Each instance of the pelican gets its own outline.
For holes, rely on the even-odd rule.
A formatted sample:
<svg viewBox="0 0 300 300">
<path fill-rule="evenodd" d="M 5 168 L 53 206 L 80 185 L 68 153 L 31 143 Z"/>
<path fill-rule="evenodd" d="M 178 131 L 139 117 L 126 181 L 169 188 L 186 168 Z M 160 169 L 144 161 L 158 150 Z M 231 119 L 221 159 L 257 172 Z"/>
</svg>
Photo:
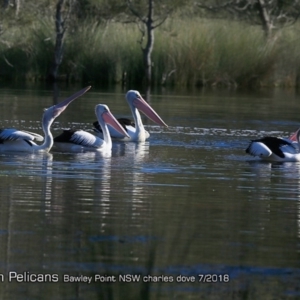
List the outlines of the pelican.
<svg viewBox="0 0 300 300">
<path fill-rule="evenodd" d="M 40 135 L 28 131 L 13 129 L 15 128 L 0 129 L 0 152 L 49 152 L 49 151 L 53 145 L 53 137 L 51 133 L 50 128 L 55 119 L 64 111 L 71 102 L 85 93 L 92 87 L 88 86 L 61 102 L 45 110 L 42 119 L 42 128 L 45 135 L 45 139 Z M 36 144 L 33 140 L 40 141 L 45 141 L 40 145 Z"/>
<path fill-rule="evenodd" d="M 168 127 L 165 123 L 154 110 L 142 97 L 138 91 L 134 90 L 129 90 L 126 95 L 126 99 L 128 103 L 132 113 L 134 121 L 124 118 L 117 119 L 120 123 L 126 130 L 129 136 L 121 135 L 110 127 L 109 126 L 109 131 L 112 138 L 123 141 L 132 141 L 143 142 L 149 138 L 150 134 L 144 128 L 139 110 L 145 114 L 151 120 L 159 125 Z M 102 137 L 102 131 L 97 121 L 93 123 L 94 127 L 95 134 L 100 137 Z"/>
<path fill-rule="evenodd" d="M 103 139 L 100 138 L 88 132 L 81 130 L 73 130 L 75 129 L 64 130 L 62 134 L 54 138 L 55 148 L 62 151 L 75 152 L 97 151 L 106 152 L 111 152 L 112 147 L 112 143 L 107 124 L 108 124 L 121 135 L 128 136 L 127 132 L 125 130 L 118 122 L 112 114 L 109 109 L 107 105 L 99 104 L 95 106 L 95 112 L 98 121 L 101 127 L 103 134 Z"/>
<path fill-rule="evenodd" d="M 298 143 L 298 138 L 297 137 L 300 130 L 300 128 L 298 128 L 298 130 L 296 132 L 291 135 L 290 135 L 288 139 L 292 141 L 293 142 Z"/>
<path fill-rule="evenodd" d="M 260 139 L 252 140 L 250 144 L 246 150 L 246 154 L 247 153 L 253 156 L 257 156 L 264 160 L 270 161 L 283 162 L 296 162 L 300 161 L 300 154 L 298 149 L 294 142 L 296 137 L 298 146 L 299 148 L 300 132 L 299 128 L 296 133 L 292 135 L 289 139 L 287 139 L 276 137 L 264 137 Z"/>
</svg>

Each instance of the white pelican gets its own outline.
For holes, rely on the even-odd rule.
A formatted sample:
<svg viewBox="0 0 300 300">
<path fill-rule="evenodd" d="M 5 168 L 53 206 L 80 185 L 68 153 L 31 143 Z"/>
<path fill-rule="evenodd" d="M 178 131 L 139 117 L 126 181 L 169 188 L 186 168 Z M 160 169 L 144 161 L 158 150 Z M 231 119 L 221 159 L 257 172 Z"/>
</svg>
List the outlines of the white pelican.
<svg viewBox="0 0 300 300">
<path fill-rule="evenodd" d="M 300 132 L 299 128 L 296 133 L 292 135 L 289 139 L 280 138 L 276 137 L 265 137 L 260 139 L 252 140 L 250 144 L 246 150 L 246 154 L 247 153 L 253 156 L 257 156 L 264 160 L 270 161 L 283 162 L 296 162 L 300 161 L 300 155 L 299 150 L 297 146 L 294 142 L 296 137 L 296 139 L 299 146 Z"/>
<path fill-rule="evenodd" d="M 62 134 L 54 138 L 54 144 L 56 149 L 63 151 L 75 152 L 96 151 L 107 152 L 111 152 L 112 147 L 112 143 L 107 124 L 108 124 L 121 135 L 128 136 L 128 134 L 111 113 L 107 105 L 99 104 L 95 108 L 95 112 L 103 133 L 103 139 L 100 138 L 88 132 L 81 130 L 75 130 L 71 129 L 67 130 L 64 130 Z"/>
<path fill-rule="evenodd" d="M 42 120 L 42 125 L 43 131 L 45 135 L 45 139 L 41 136 L 37 134 L 23 130 L 19 130 L 11 128 L 5 129 L 0 129 L 0 152 L 48 152 L 53 145 L 53 137 L 51 133 L 50 128 L 53 122 L 67 107 L 71 102 L 82 95 L 89 90 L 92 86 L 88 86 L 61 102 L 45 110 Z M 44 141 L 42 145 L 37 145 L 33 140 L 40 141 Z"/>
<path fill-rule="evenodd" d="M 127 136 L 121 135 L 110 127 L 109 126 L 109 131 L 112 138 L 123 141 L 133 141 L 142 142 L 146 140 L 150 136 L 149 132 L 145 130 L 142 121 L 141 116 L 138 110 L 142 112 L 150 119 L 154 122 L 162 126 L 168 127 L 164 122 L 154 110 L 142 97 L 138 91 L 134 90 L 129 90 L 126 95 L 126 99 L 128 103 L 132 113 L 134 121 L 124 118 L 117 119 L 128 133 L 129 137 Z M 93 122 L 95 134 L 100 137 L 102 137 L 102 132 L 98 122 Z"/>
</svg>

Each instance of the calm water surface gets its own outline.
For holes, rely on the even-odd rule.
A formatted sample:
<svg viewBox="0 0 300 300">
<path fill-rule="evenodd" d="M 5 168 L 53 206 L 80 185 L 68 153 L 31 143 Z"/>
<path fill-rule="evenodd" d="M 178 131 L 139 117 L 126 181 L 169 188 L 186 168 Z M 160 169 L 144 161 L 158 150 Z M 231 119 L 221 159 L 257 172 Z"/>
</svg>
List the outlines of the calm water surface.
<svg viewBox="0 0 300 300">
<path fill-rule="evenodd" d="M 92 153 L 68 154 L 53 152 L 46 154 L 0 154 L 0 243 L 0 299 L 299 299 L 300 261 L 300 163 L 265 163 L 246 155 L 244 151 L 250 139 L 268 134 L 286 136 L 297 129 L 300 124 L 300 95 L 285 91 L 261 91 L 254 94 L 225 91 L 201 91 L 179 92 L 165 90 L 151 94 L 151 104 L 169 126 L 166 130 L 145 119 L 145 125 L 152 135 L 147 143 L 114 143 L 111 159 Z M 40 89 L 10 89 L 0 88 L 0 127 L 17 127 L 41 133 L 40 119 L 44 108 L 53 105 L 52 91 Z M 116 116 L 131 116 L 122 91 L 106 92 L 94 89 L 71 104 L 52 126 L 55 136 L 62 128 L 77 127 L 89 130 L 93 121 L 95 104 L 106 103 Z M 61 91 L 61 100 L 78 89 L 70 88 Z"/>
</svg>

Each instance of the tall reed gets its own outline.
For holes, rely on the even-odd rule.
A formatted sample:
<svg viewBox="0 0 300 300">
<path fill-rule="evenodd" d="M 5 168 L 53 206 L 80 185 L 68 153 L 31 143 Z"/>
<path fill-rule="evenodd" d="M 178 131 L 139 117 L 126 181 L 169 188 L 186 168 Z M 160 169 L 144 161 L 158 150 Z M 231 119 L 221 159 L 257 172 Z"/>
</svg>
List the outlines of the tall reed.
<svg viewBox="0 0 300 300">
<path fill-rule="evenodd" d="M 300 61 L 300 45 L 297 34 L 298 24 L 278 32 L 273 41 L 266 41 L 260 27 L 249 25 L 234 21 L 202 19 L 194 17 L 185 19 L 181 18 L 170 19 L 155 30 L 155 42 L 153 54 L 153 81 L 155 85 L 177 85 L 186 86 L 219 85 L 246 86 L 255 84 L 264 85 L 295 85 L 300 83 L 300 70 L 298 66 Z M 136 24 L 122 24 L 112 21 L 106 24 L 102 24 L 92 19 L 85 19 L 69 29 L 66 35 L 63 61 L 59 70 L 62 80 L 83 82 L 87 81 L 102 85 L 108 85 L 122 82 L 125 79 L 130 87 L 142 83 L 144 73 L 141 46 L 141 34 Z M 36 20 L 23 28 L 15 27 L 11 28 L 1 36 L 0 51 L 0 79 L 13 80 L 42 80 L 46 78 L 54 55 L 55 34 L 54 29 L 54 20 L 50 17 Z"/>
<path fill-rule="evenodd" d="M 169 49 L 166 51 L 168 55 L 165 57 L 166 63 L 168 69 L 175 69 L 173 82 L 183 85 L 212 85 L 222 84 L 226 85 L 249 84 L 251 80 L 262 78 L 269 73 L 277 53 L 275 47 L 269 47 L 263 36 L 262 32 L 257 28 L 251 28 L 235 22 L 222 21 L 214 22 L 210 20 L 196 20 L 174 22 L 170 27 L 172 30 L 169 39 Z"/>
</svg>

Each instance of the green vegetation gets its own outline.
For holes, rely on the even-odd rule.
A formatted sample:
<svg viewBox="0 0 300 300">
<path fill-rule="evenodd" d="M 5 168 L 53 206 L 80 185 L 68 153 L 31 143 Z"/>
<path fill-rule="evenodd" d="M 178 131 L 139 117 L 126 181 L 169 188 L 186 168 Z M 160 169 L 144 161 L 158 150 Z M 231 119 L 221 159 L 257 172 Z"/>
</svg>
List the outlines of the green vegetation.
<svg viewBox="0 0 300 300">
<path fill-rule="evenodd" d="M 204 19 L 196 16 L 191 18 L 175 15 L 155 30 L 155 44 L 153 52 L 153 85 L 175 85 L 188 86 L 216 85 L 237 86 L 268 85 L 295 86 L 300 83 L 300 43 L 297 31 L 299 24 L 287 27 L 276 33 L 272 40 L 266 40 L 263 31 L 260 26 L 251 25 L 238 21 Z M 112 21 L 101 23 L 97 22 L 92 17 L 77 21 L 76 25 L 68 30 L 65 38 L 64 55 L 59 71 L 60 79 L 72 82 L 90 82 L 101 85 L 121 83 L 125 72 L 127 83 L 132 84 L 141 84 L 143 77 L 143 58 L 139 42 L 142 34 L 134 23 L 124 23 Z M 12 25 L 1 35 L 0 44 L 0 80 L 19 81 L 29 80 L 34 81 L 45 80 L 53 59 L 55 42 L 54 18 L 48 17 L 26 23 L 22 26 Z"/>
</svg>

